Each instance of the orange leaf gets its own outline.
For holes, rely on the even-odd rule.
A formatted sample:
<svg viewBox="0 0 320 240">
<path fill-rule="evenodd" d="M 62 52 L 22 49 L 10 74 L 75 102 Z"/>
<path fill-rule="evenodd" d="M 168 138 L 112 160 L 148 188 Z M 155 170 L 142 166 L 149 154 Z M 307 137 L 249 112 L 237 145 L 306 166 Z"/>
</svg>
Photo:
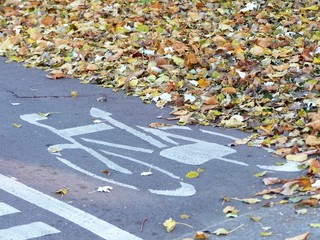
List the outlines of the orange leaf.
<svg viewBox="0 0 320 240">
<path fill-rule="evenodd" d="M 43 25 L 48 26 L 52 25 L 54 21 L 54 18 L 50 16 L 47 16 L 43 18 L 41 22 Z"/>
<path fill-rule="evenodd" d="M 205 101 L 205 104 L 210 105 L 215 105 L 219 103 L 219 101 L 216 95 L 213 96 L 209 98 Z"/>
<path fill-rule="evenodd" d="M 221 92 L 222 93 L 233 94 L 237 93 L 237 89 L 236 89 L 233 87 L 226 87 L 222 89 Z"/>
<path fill-rule="evenodd" d="M 170 81 L 169 80 L 168 85 L 166 89 L 166 93 L 167 91 L 168 93 L 172 91 L 172 89 L 173 91 L 175 87 L 175 83 Z"/>
<path fill-rule="evenodd" d="M 189 66 L 193 64 L 197 64 L 199 61 L 198 57 L 193 53 L 189 53 L 187 56 L 186 65 L 188 69 L 189 67 Z"/>
<path fill-rule="evenodd" d="M 199 80 L 198 83 L 201 88 L 205 88 L 209 86 L 210 84 L 210 82 L 204 78 L 203 78 Z"/>
</svg>

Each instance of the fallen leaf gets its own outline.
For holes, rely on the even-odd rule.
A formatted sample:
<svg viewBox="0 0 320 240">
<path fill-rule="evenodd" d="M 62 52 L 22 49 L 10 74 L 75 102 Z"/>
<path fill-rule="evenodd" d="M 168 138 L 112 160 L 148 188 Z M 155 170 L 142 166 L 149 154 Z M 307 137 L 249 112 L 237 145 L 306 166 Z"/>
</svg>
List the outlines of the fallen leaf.
<svg viewBox="0 0 320 240">
<path fill-rule="evenodd" d="M 164 123 L 154 122 L 155 123 L 150 123 L 149 126 L 151 128 L 159 128 L 163 127 L 172 126 L 172 124 L 168 124 Z"/>
<path fill-rule="evenodd" d="M 256 222 L 260 222 L 262 219 L 262 217 L 258 216 L 251 216 L 253 215 L 249 216 L 252 221 Z"/>
<path fill-rule="evenodd" d="M 276 178 L 264 178 L 263 181 L 265 185 L 271 185 L 278 184 L 282 182 L 280 179 Z"/>
<path fill-rule="evenodd" d="M 56 194 L 60 194 L 62 196 L 66 195 L 68 193 L 68 189 L 67 188 L 63 188 L 58 190 L 57 189 Z"/>
<path fill-rule="evenodd" d="M 171 232 L 175 227 L 177 223 L 176 222 L 176 221 L 171 218 L 167 219 L 163 224 L 164 227 L 166 227 L 167 232 Z"/>
<path fill-rule="evenodd" d="M 267 237 L 272 235 L 274 233 L 270 231 L 267 232 L 261 232 L 260 235 L 264 237 Z"/>
<path fill-rule="evenodd" d="M 185 214 L 181 214 L 180 217 L 182 219 L 189 219 L 190 217 L 190 215 Z"/>
<path fill-rule="evenodd" d="M 220 235 L 228 235 L 229 233 L 229 231 L 224 228 L 220 228 L 218 229 L 213 232 L 214 234 L 219 236 Z"/>
<path fill-rule="evenodd" d="M 110 189 L 111 190 L 114 188 L 110 186 L 104 186 L 102 187 L 98 187 L 96 191 L 99 192 L 105 192 L 110 193 Z"/>
<path fill-rule="evenodd" d="M 99 172 L 103 173 L 108 176 L 110 175 L 110 171 L 106 169 L 102 170 Z"/>
<path fill-rule="evenodd" d="M 141 176 L 149 176 L 153 174 L 151 171 L 146 171 L 148 172 L 141 172 Z"/>
<path fill-rule="evenodd" d="M 308 135 L 310 136 L 307 136 L 306 140 L 306 144 L 310 146 L 316 146 L 320 145 L 320 138 L 317 137 L 312 135 Z"/>
<path fill-rule="evenodd" d="M 252 204 L 256 203 L 261 202 L 261 200 L 256 198 L 245 198 L 240 200 L 245 203 Z"/>
<path fill-rule="evenodd" d="M 284 240 L 307 240 L 307 239 L 310 234 L 309 232 L 302 234 L 291 238 L 287 238 Z"/>
<path fill-rule="evenodd" d="M 70 96 L 73 98 L 75 98 L 79 96 L 79 93 L 77 91 L 73 90 L 72 92 L 71 90 Z"/>
<path fill-rule="evenodd" d="M 320 228 L 320 223 L 310 223 L 310 226 L 314 228 Z"/>
<path fill-rule="evenodd" d="M 190 240 L 209 240 L 211 235 L 212 234 L 208 231 L 197 231 L 195 237 L 192 239 Z"/>
<path fill-rule="evenodd" d="M 194 171 L 191 171 L 187 173 L 186 176 L 188 178 L 192 178 L 190 179 L 195 178 L 199 177 L 199 173 Z"/>
<path fill-rule="evenodd" d="M 308 155 L 306 154 L 288 154 L 287 156 L 286 154 L 286 158 L 288 161 L 292 161 L 301 162 L 306 161 L 308 159 Z"/>
<path fill-rule="evenodd" d="M 16 106 L 20 105 L 22 103 L 10 102 L 11 105 Z"/>
<path fill-rule="evenodd" d="M 49 153 L 57 153 L 61 151 L 61 149 L 57 147 L 51 146 L 49 146 L 47 150 L 48 150 Z"/>
<path fill-rule="evenodd" d="M 13 123 L 13 126 L 16 128 L 21 128 L 23 126 L 21 124 Z"/>
<path fill-rule="evenodd" d="M 51 113 L 50 112 L 46 113 L 44 113 L 38 112 L 38 115 L 42 117 L 48 117 Z"/>
<path fill-rule="evenodd" d="M 266 175 L 267 173 L 267 171 L 262 171 L 264 172 L 260 172 L 254 175 L 256 177 L 262 177 Z"/>
</svg>

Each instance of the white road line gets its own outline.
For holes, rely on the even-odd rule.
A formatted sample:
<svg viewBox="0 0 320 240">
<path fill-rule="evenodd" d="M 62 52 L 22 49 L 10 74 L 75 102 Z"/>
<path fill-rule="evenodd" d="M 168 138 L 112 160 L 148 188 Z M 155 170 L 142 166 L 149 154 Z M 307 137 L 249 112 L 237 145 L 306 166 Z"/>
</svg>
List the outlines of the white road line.
<svg viewBox="0 0 320 240">
<path fill-rule="evenodd" d="M 0 217 L 6 215 L 15 213 L 19 213 L 20 211 L 17 209 L 5 203 L 1 202 L 0 203 Z"/>
<path fill-rule="evenodd" d="M 36 205 L 37 206 L 53 213 L 72 222 L 104 239 L 113 240 L 142 240 L 142 239 L 113 225 L 94 216 L 77 208 L 76 208 L 47 195 L 16 181 L 13 179 L 0 174 L 0 189 L 1 189 L 24 200 Z"/>
<path fill-rule="evenodd" d="M 60 231 L 53 227 L 46 224 L 42 222 L 34 222 L 34 223 L 22 225 L 17 226 L 5 229 L 0 229 L 0 240 L 26 240 L 28 239 L 40 237 L 53 234 L 60 233 Z"/>
</svg>

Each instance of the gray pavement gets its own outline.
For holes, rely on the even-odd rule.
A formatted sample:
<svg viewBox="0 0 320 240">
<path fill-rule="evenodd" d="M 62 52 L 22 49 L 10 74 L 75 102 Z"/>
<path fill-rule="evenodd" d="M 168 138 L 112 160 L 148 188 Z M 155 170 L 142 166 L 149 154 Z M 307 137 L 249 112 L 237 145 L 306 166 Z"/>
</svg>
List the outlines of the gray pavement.
<svg viewBox="0 0 320 240">
<path fill-rule="evenodd" d="M 171 127 L 155 129 L 147 127 L 151 122 L 165 122 L 159 116 L 169 117 L 170 108 L 157 109 L 154 105 L 143 104 L 138 98 L 126 96 L 123 92 L 114 93 L 111 89 L 107 89 L 94 85 L 81 85 L 77 79 L 52 80 L 47 78 L 44 71 L 24 68 L 21 64 L 15 63 L 4 64 L 6 58 L 0 58 L 0 100 L 1 104 L 0 125 L 0 239 L 7 239 L 10 234 L 18 239 L 27 239 L 34 237 L 41 239 L 177 239 L 192 238 L 199 229 L 213 231 L 222 227 L 230 230 L 241 227 L 227 236 L 213 236 L 212 239 L 285 239 L 307 232 L 311 233 L 309 240 L 319 239 L 320 234 L 318 228 L 311 228 L 310 223 L 319 223 L 319 213 L 316 208 L 309 209 L 305 215 L 297 215 L 293 206 L 276 204 L 272 207 L 263 207 L 264 203 L 280 201 L 281 197 L 250 205 L 233 199 L 230 203 L 222 203 L 221 198 L 225 196 L 233 198 L 248 198 L 265 188 L 261 180 L 252 175 L 263 171 L 258 165 L 273 166 L 275 162 L 284 160 L 275 157 L 264 149 L 244 146 L 230 146 L 234 139 L 246 137 L 246 133 L 240 131 L 201 126 Z M 299 177 L 303 172 L 288 172 L 274 171 L 267 175 L 271 177 L 288 178 Z M 232 219 L 226 219 L 223 209 L 228 205 L 233 206 L 240 210 L 239 217 Z M 178 224 L 172 232 L 167 233 L 162 223 L 170 218 L 188 225 Z M 203 169 L 198 178 L 190 179 L 185 176 L 189 171 L 197 171 L 199 167 Z M 69 192 L 63 196 L 57 195 L 56 191 L 65 187 Z M 95 191 L 100 187 L 112 187 L 109 193 Z M 261 222 L 252 222 L 250 215 L 263 217 Z M 264 231 L 273 231 L 272 235 L 264 238 L 259 234 Z M 79 95 L 76 99 L 70 96 L 71 91 L 77 91 Z M 98 97 L 107 97 L 107 102 L 97 102 Z M 181 214 L 188 214 L 190 219 L 180 219 Z M 43 229 L 43 231 L 33 232 L 29 229 Z M 111 175 L 100 172 L 107 169 Z M 16 234 L 20 232 L 20 238 Z"/>
</svg>

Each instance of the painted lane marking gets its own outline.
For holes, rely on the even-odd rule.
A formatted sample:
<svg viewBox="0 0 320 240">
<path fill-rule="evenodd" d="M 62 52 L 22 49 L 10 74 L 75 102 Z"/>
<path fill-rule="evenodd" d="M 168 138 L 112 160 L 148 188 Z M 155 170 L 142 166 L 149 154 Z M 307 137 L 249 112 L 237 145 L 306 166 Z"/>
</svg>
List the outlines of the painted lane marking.
<svg viewBox="0 0 320 240">
<path fill-rule="evenodd" d="M 71 206 L 52 197 L 48 195 L 42 193 L 21 183 L 16 181 L 13 179 L 0 174 L 0 183 L 1 181 L 0 189 L 1 189 L 24 200 L 29 202 L 37 206 L 53 213 L 69 221 L 74 223 L 87 230 L 104 239 L 113 240 L 121 240 L 125 239 L 130 240 L 142 240 L 142 239 L 111 224 L 75 207 Z"/>
<path fill-rule="evenodd" d="M 36 222 L 28 224 L 22 225 L 21 225 L 5 229 L 0 229 L 0 240 L 26 240 L 28 239 L 40 237 L 53 234 L 60 233 L 60 231 L 53 227 L 46 224 L 42 222 Z"/>
<path fill-rule="evenodd" d="M 14 213 L 18 213 L 21 212 L 17 209 L 5 203 L 1 202 L 0 203 L 0 217 L 6 215 L 12 214 Z"/>
<path fill-rule="evenodd" d="M 167 147 L 168 146 L 150 136 L 147 135 L 142 132 L 139 131 L 116 120 L 110 117 L 112 114 L 101 110 L 96 108 L 91 108 L 90 112 L 91 116 L 98 118 L 100 118 L 105 120 L 110 124 L 114 126 L 124 130 L 129 133 L 153 145 L 159 148 Z"/>
<path fill-rule="evenodd" d="M 249 166 L 249 165 L 240 161 L 224 158 L 224 156 L 235 153 L 237 152 L 233 149 L 220 144 L 212 143 L 201 140 L 196 139 L 175 134 L 166 132 L 156 129 L 151 129 L 143 127 L 138 127 L 145 131 L 153 134 L 159 137 L 165 141 L 169 142 L 173 144 L 178 145 L 179 144 L 171 139 L 172 138 L 193 142 L 192 144 L 187 144 L 179 146 L 168 148 L 161 151 L 160 155 L 169 159 L 182 163 L 192 165 L 199 165 L 204 163 L 210 160 L 216 159 L 244 166 Z M 221 134 L 218 135 L 222 136 Z"/>
<path fill-rule="evenodd" d="M 77 171 L 78 171 L 89 176 L 106 182 L 117 185 L 123 187 L 129 188 L 131 189 L 138 190 L 137 188 L 131 185 L 126 184 L 115 181 L 111 179 L 109 179 L 99 176 L 80 167 L 63 158 L 59 157 L 56 157 L 56 159 L 57 159 L 61 162 Z"/>
<path fill-rule="evenodd" d="M 113 127 L 109 125 L 102 123 L 98 123 L 96 124 L 83 126 L 70 128 L 61 130 L 59 130 L 61 135 L 70 137 L 75 136 L 93 133 L 106 130 L 110 130 L 114 128 Z"/>
<path fill-rule="evenodd" d="M 85 138 L 80 138 L 83 140 L 87 142 L 94 143 L 98 144 L 112 147 L 117 148 L 128 150 L 142 152 L 148 153 L 152 153 L 153 151 L 154 150 L 142 148 L 129 146 L 128 145 L 116 144 L 104 141 L 97 140 Z"/>
<path fill-rule="evenodd" d="M 64 144 L 51 146 L 51 148 L 54 147 L 59 147 L 57 146 L 63 147 L 72 146 L 72 148 L 75 148 L 82 149 L 90 154 L 105 164 L 110 168 L 119 172 L 121 172 L 127 174 L 132 174 L 132 172 L 118 165 L 105 157 L 92 149 L 85 146 L 84 146 L 68 135 L 64 135 L 64 134 L 63 130 L 59 130 L 55 128 L 39 122 L 39 121 L 48 119 L 46 118 L 48 117 L 42 117 L 37 114 L 27 114 L 19 116 L 21 119 L 37 126 L 42 127 L 49 130 L 68 141 L 72 143 L 72 145 L 68 144 Z M 72 134 L 70 132 L 70 127 L 68 130 L 68 134 Z M 78 129 L 78 127 L 75 128 Z M 65 148 L 61 149 L 62 150 Z"/>
</svg>

